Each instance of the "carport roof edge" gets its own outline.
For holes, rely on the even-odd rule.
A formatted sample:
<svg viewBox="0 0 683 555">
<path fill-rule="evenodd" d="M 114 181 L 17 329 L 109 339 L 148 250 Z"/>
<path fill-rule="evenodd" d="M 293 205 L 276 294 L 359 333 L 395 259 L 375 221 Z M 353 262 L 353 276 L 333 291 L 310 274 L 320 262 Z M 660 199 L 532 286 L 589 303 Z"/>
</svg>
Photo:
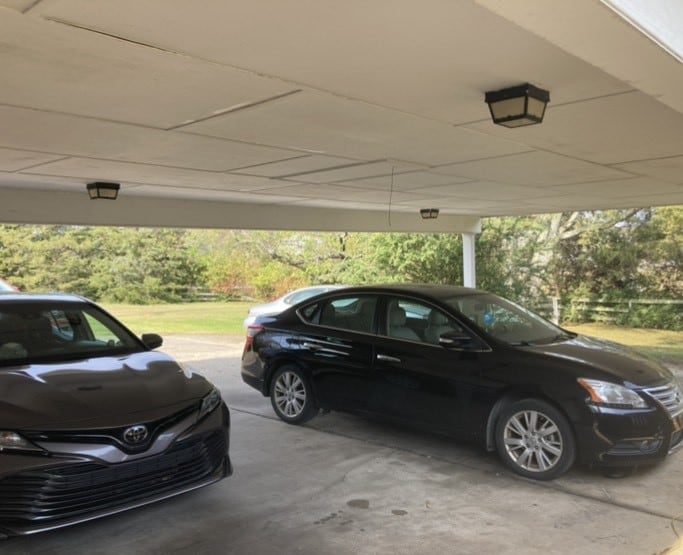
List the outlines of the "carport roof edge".
<svg viewBox="0 0 683 555">
<path fill-rule="evenodd" d="M 413 212 L 395 212 L 372 210 L 351 210 L 324 208 L 312 209 L 303 207 L 271 204 L 235 203 L 195 200 L 185 200 L 119 196 L 116 201 L 91 201 L 84 189 L 83 193 L 52 191 L 46 203 L 44 191 L 29 189 L 0 189 L 0 221 L 7 223 L 161 227 L 252 229 L 319 231 L 460 233 L 479 233 L 481 229 L 481 218 L 473 216 L 442 214 L 436 219 L 423 220 L 417 210 Z"/>
</svg>

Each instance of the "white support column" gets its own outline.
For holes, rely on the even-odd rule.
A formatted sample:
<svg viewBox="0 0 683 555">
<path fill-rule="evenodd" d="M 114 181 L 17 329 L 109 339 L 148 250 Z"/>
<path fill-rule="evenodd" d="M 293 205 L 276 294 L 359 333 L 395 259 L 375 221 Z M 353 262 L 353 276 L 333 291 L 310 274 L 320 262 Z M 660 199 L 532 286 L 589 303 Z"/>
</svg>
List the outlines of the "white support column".
<svg viewBox="0 0 683 555">
<path fill-rule="evenodd" d="M 475 245 L 475 233 L 464 233 L 461 233 L 463 244 L 463 285 L 467 287 L 476 287 L 476 268 Z"/>
</svg>

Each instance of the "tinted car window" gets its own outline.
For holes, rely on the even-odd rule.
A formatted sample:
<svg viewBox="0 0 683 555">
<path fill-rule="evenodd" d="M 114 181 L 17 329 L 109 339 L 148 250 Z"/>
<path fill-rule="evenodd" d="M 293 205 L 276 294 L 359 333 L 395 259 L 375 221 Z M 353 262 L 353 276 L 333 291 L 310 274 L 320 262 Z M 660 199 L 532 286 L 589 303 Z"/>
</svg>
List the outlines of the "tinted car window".
<svg viewBox="0 0 683 555">
<path fill-rule="evenodd" d="M 386 328 L 383 333 L 390 337 L 428 343 L 438 345 L 440 336 L 445 333 L 456 331 L 463 332 L 462 326 L 442 311 L 428 304 L 410 299 L 393 298 L 386 304 Z"/>
<path fill-rule="evenodd" d="M 326 288 L 311 288 L 302 291 L 298 291 L 293 293 L 289 295 L 284 298 L 284 302 L 291 305 L 296 304 L 303 301 L 308 298 L 315 296 L 326 291 Z"/>
<path fill-rule="evenodd" d="M 372 333 L 374 329 L 375 311 L 378 299 L 374 296 L 351 296 L 347 297 L 339 297 L 304 307 L 299 314 L 310 323 L 316 323 L 322 326 L 326 326 L 358 332 Z"/>
<path fill-rule="evenodd" d="M 75 359 L 97 356 L 114 356 L 142 349 L 137 339 L 105 313 L 90 304 L 68 303 L 57 306 L 50 304 L 25 302 L 21 304 L 4 303 L 0 309 L 0 365 L 27 364 L 49 360 L 53 361 Z"/>
<path fill-rule="evenodd" d="M 552 324 L 541 317 L 516 304 L 496 296 L 486 294 L 450 298 L 445 301 L 457 310 L 473 323 L 497 339 L 512 344 L 533 344 L 553 341 L 567 335 L 562 329 Z"/>
</svg>

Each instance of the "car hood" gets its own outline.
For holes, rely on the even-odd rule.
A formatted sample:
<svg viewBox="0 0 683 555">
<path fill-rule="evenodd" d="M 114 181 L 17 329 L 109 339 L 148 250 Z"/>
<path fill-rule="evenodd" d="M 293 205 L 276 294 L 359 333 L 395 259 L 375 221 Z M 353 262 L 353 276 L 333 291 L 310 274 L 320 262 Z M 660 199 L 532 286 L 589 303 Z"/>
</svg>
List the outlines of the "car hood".
<svg viewBox="0 0 683 555">
<path fill-rule="evenodd" d="M 181 409 L 197 401 L 211 390 L 211 384 L 202 377 L 186 370 L 170 357 L 159 352 L 145 352 L 118 357 L 105 357 L 53 364 L 37 364 L 0 369 L 0 430 L 12 430 L 116 427 L 138 422 L 154 420 Z"/>
<path fill-rule="evenodd" d="M 647 387 L 664 384 L 673 380 L 673 374 L 658 362 L 643 355 L 626 346 L 603 340 L 586 336 L 577 336 L 568 340 L 547 345 L 535 345 L 529 348 L 544 355 L 576 362 L 581 365 L 590 367 L 594 370 L 589 375 L 581 376 L 587 378 L 606 379 L 616 382 L 620 382 L 637 387 Z"/>
</svg>

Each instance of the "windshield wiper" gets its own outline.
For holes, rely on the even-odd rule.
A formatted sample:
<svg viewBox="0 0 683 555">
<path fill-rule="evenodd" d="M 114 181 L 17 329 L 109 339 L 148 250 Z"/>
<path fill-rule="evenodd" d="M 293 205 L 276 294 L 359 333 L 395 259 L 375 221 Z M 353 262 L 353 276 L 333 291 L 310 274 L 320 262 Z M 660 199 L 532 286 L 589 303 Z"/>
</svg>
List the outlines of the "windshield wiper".
<svg viewBox="0 0 683 555">
<path fill-rule="evenodd" d="M 567 333 L 563 332 L 547 338 L 541 338 L 534 340 L 521 340 L 508 343 L 513 346 L 525 346 L 546 345 L 554 343 L 566 341 L 574 338 L 577 334 Z"/>
<path fill-rule="evenodd" d="M 578 335 L 574 333 L 563 332 L 553 337 L 552 342 L 569 340 L 574 338 Z"/>
<path fill-rule="evenodd" d="M 577 334 L 571 334 L 562 332 L 564 333 L 557 334 L 548 338 L 544 338 L 534 341 L 528 343 L 534 345 L 541 345 L 539 344 L 546 345 L 566 341 L 574 338 Z"/>
</svg>

